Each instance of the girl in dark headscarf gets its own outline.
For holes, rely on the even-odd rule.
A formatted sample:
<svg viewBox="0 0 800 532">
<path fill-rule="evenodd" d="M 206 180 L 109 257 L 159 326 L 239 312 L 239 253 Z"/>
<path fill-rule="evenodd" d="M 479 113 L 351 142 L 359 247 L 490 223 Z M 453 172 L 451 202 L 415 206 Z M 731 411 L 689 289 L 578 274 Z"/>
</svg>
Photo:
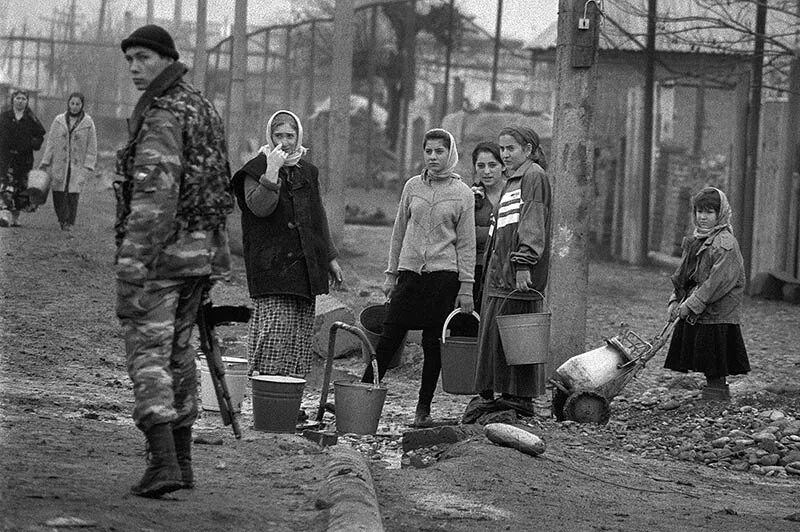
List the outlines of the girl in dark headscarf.
<svg viewBox="0 0 800 532">
<path fill-rule="evenodd" d="M 97 142 L 95 125 L 92 119 L 84 110 L 84 95 L 75 91 L 69 96 L 67 111 L 56 116 L 50 128 L 44 153 L 40 166 L 43 170 L 49 170 L 55 211 L 62 230 L 70 231 L 75 222 L 80 191 L 86 180 L 94 170 L 97 157 Z"/>
<path fill-rule="evenodd" d="M 41 148 L 46 130 L 28 106 L 28 92 L 22 89 L 17 89 L 12 92 L 12 106 L 0 114 L 0 227 L 19 226 L 19 211 L 33 209 L 27 195 L 28 174 L 33 166 L 33 152 Z"/>
<path fill-rule="evenodd" d="M 681 263 L 672 277 L 674 289 L 669 301 L 669 320 L 680 318 L 675 326 L 665 364 L 666 368 L 681 372 L 695 371 L 704 373 L 707 382 L 702 393 L 703 398 L 709 400 L 729 400 L 730 396 L 726 376 L 749 373 L 750 366 L 740 327 L 740 313 L 745 283 L 744 263 L 737 241 L 732 232 L 730 206 L 724 192 L 712 187 L 706 187 L 692 198 L 693 214 L 695 229 L 693 235 L 683 240 Z"/>
</svg>

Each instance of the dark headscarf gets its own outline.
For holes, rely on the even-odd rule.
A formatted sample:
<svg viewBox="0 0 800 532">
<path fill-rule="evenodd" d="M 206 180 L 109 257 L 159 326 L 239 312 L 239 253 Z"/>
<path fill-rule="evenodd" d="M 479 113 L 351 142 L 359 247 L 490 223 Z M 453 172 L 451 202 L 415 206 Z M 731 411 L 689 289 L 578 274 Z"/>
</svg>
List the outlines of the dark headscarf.
<svg viewBox="0 0 800 532">
<path fill-rule="evenodd" d="M 538 134 L 531 128 L 524 126 L 509 126 L 503 128 L 497 136 L 510 135 L 523 147 L 530 143 L 532 149 L 528 158 L 535 162 L 545 170 L 547 169 L 547 164 L 545 156 L 540 144 L 540 140 Z"/>
</svg>

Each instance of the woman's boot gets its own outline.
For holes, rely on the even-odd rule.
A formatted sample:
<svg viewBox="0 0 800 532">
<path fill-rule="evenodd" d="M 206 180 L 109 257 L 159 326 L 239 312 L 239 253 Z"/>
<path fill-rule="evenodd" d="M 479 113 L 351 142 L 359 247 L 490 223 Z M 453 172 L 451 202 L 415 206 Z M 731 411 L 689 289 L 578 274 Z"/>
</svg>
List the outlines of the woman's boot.
<svg viewBox="0 0 800 532">
<path fill-rule="evenodd" d="M 191 448 L 192 440 L 191 427 L 182 427 L 173 430 L 173 436 L 175 444 L 177 462 L 181 472 L 182 489 L 194 489 L 194 480 L 192 467 Z"/>
<path fill-rule="evenodd" d="M 178 465 L 172 429 L 170 423 L 161 423 L 151 427 L 146 433 L 148 452 L 148 466 L 140 482 L 131 488 L 131 493 L 138 496 L 150 498 L 158 498 L 162 495 L 182 488 L 181 471 Z"/>
</svg>

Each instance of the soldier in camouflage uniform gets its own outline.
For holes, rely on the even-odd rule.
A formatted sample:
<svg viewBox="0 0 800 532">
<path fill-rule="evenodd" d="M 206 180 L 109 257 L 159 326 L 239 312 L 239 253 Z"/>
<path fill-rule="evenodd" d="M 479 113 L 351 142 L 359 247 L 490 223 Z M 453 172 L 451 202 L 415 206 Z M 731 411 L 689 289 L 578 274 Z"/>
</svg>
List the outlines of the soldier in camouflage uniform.
<svg viewBox="0 0 800 532">
<path fill-rule="evenodd" d="M 133 420 L 146 435 L 150 459 L 142 480 L 130 490 L 137 496 L 154 497 L 194 485 L 191 463 L 191 427 L 197 415 L 196 368 L 190 338 L 200 302 L 213 281 L 230 274 L 230 258 L 225 221 L 233 206 L 223 124 L 212 104 L 182 78 L 188 69 L 179 61 L 172 37 L 159 26 L 149 25 L 137 29 L 121 43 L 134 84 L 142 93 L 129 122 L 129 142 L 118 154 L 117 172 L 123 179 L 115 184 L 117 203 L 116 237 L 117 313 L 124 330 L 128 373 L 133 383 L 135 400 Z"/>
</svg>

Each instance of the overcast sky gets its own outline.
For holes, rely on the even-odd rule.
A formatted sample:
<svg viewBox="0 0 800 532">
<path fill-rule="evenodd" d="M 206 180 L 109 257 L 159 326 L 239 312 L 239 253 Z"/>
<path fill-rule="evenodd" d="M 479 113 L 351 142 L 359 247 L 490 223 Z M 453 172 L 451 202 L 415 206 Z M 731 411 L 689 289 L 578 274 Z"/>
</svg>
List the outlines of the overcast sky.
<svg viewBox="0 0 800 532">
<path fill-rule="evenodd" d="M 502 33 L 505 38 L 515 38 L 527 41 L 531 40 L 557 17 L 558 0 L 504 0 L 503 7 Z M 41 18 L 51 16 L 54 9 L 67 9 L 71 0 L 0 0 L 0 31 L 6 33 L 15 28 L 18 35 L 25 20 L 30 27 L 43 27 L 50 26 Z M 291 20 L 292 7 L 302 3 L 288 0 L 248 0 L 248 23 L 252 25 L 266 25 Z M 490 32 L 495 31 L 497 0 L 455 0 L 456 5 L 464 14 L 475 15 L 477 23 Z M 146 0 L 108 0 L 109 14 L 119 20 L 127 9 L 143 17 L 146 10 Z M 233 22 L 235 0 L 208 0 L 209 18 L 213 20 Z M 154 0 L 156 18 L 171 18 L 174 12 L 175 0 Z M 97 17 L 101 0 L 77 0 L 77 5 L 84 17 Z M 196 0 L 181 0 L 183 18 L 190 19 L 195 18 Z"/>
</svg>

